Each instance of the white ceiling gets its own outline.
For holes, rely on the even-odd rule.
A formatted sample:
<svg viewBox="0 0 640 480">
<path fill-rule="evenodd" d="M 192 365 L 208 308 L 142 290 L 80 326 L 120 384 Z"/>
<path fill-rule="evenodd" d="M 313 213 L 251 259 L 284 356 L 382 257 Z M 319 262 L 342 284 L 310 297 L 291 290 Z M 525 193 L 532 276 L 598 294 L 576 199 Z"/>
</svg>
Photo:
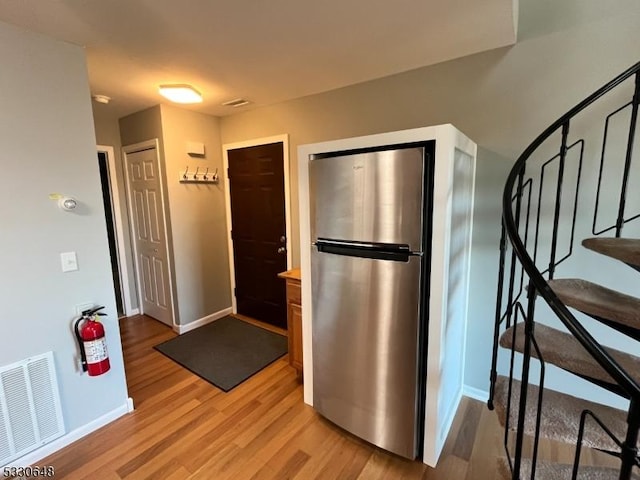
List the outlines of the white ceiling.
<svg viewBox="0 0 640 480">
<path fill-rule="evenodd" d="M 204 103 L 188 108 L 215 115 L 223 115 L 337 88 L 515 43 L 516 33 L 517 0 L 165 0 L 0 0 L 0 20 L 86 47 L 91 93 L 113 97 L 107 108 L 118 117 L 161 103 L 156 86 L 165 83 L 191 83 L 204 94 Z M 240 108 L 224 107 L 220 103 L 236 98 L 246 98 L 253 104 Z"/>
</svg>

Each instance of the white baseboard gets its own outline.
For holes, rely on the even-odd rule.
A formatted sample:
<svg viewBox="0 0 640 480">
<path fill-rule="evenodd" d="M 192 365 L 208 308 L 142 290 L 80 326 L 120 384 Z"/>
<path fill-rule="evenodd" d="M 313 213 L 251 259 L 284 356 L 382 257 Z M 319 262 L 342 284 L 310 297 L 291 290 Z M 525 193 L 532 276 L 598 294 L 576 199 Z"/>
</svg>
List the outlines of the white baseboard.
<svg viewBox="0 0 640 480">
<path fill-rule="evenodd" d="M 452 426 L 457 412 L 463 396 L 464 385 L 463 388 L 459 389 L 456 394 L 453 401 L 450 406 L 444 421 L 441 426 L 440 433 L 441 436 L 439 440 L 440 442 L 440 450 L 441 450 L 448 436 L 450 430 Z"/>
<path fill-rule="evenodd" d="M 133 407 L 133 400 L 129 397 L 125 404 L 107 413 L 93 421 L 74 430 L 34 451 L 22 456 L 5 467 L 22 467 L 36 464 L 41 460 L 76 441 L 112 422 L 124 415 L 130 412 L 129 406 Z"/>
<path fill-rule="evenodd" d="M 467 385 L 463 385 L 463 395 L 470 398 L 478 400 L 482 402 L 487 402 L 489 398 L 489 394 L 488 391 L 483 390 L 473 387 Z"/>
<path fill-rule="evenodd" d="M 173 328 L 178 334 L 182 334 L 207 324 L 231 314 L 233 309 L 230 307 L 225 309 L 224 309 L 184 325 L 175 325 Z"/>
</svg>

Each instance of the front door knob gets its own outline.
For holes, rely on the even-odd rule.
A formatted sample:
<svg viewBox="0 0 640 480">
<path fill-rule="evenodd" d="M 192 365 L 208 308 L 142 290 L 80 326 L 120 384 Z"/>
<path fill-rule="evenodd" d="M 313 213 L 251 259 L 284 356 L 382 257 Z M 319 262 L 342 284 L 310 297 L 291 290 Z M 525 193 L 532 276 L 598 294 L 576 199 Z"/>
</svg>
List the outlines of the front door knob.
<svg viewBox="0 0 640 480">
<path fill-rule="evenodd" d="M 284 247 L 280 247 L 277 249 L 277 253 L 281 254 L 285 252 L 286 252 L 286 248 Z"/>
</svg>

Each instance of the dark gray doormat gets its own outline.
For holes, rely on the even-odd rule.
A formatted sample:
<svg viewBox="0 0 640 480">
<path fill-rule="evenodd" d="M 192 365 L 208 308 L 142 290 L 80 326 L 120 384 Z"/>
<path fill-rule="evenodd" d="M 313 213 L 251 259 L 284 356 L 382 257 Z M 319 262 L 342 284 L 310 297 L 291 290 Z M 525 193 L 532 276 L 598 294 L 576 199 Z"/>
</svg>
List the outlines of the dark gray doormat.
<svg viewBox="0 0 640 480">
<path fill-rule="evenodd" d="M 288 352 L 286 337 L 229 316 L 227 316 L 158 345 L 156 349 L 181 365 L 226 392 L 230 390 Z"/>
</svg>

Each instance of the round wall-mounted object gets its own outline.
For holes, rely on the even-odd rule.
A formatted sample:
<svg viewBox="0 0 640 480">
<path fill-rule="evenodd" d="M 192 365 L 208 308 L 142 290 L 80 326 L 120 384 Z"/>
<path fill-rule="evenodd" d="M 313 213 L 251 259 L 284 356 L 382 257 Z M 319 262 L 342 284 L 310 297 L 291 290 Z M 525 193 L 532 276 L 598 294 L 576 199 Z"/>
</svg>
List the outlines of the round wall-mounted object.
<svg viewBox="0 0 640 480">
<path fill-rule="evenodd" d="M 104 95 L 97 94 L 92 96 L 93 100 L 99 103 L 106 104 L 107 104 L 110 102 L 111 98 L 105 95 Z"/>
<path fill-rule="evenodd" d="M 77 202 L 74 198 L 70 197 L 62 197 L 58 200 L 58 204 L 60 208 L 67 211 L 71 211 L 75 209 L 77 206 Z"/>
</svg>

